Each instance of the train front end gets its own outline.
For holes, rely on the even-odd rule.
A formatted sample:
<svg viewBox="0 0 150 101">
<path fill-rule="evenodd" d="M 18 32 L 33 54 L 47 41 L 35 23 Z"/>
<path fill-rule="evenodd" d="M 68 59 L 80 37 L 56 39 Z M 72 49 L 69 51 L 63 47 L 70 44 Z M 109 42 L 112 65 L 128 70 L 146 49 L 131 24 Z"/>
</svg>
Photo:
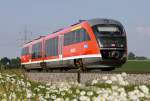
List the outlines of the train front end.
<svg viewBox="0 0 150 101">
<path fill-rule="evenodd" d="M 103 66 L 114 67 L 119 67 L 126 62 L 127 58 L 127 42 L 126 33 L 122 24 L 119 22 L 115 20 L 107 19 L 93 19 L 89 21 L 90 25 L 91 25 L 92 29 L 97 41 L 97 43 L 99 47 L 102 58 L 100 62 L 100 64 L 105 65 Z"/>
</svg>

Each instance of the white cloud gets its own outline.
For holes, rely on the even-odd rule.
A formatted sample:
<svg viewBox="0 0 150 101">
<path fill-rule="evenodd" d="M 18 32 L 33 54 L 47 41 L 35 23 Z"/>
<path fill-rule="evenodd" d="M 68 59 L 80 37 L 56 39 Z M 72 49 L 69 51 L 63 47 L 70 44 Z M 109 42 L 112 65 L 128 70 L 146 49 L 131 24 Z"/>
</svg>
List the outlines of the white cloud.
<svg viewBox="0 0 150 101">
<path fill-rule="evenodd" d="M 140 26 L 136 28 L 136 32 L 137 32 L 144 35 L 150 35 L 150 27 L 146 27 Z"/>
</svg>

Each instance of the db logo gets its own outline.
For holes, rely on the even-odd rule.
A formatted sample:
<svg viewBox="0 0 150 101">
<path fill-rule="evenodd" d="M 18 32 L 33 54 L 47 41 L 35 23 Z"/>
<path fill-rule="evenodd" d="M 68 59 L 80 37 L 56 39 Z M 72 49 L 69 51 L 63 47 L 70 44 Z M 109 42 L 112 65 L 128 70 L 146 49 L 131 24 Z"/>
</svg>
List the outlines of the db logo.
<svg viewBox="0 0 150 101">
<path fill-rule="evenodd" d="M 76 50 L 77 49 L 73 48 L 69 51 L 72 53 L 76 52 Z"/>
</svg>

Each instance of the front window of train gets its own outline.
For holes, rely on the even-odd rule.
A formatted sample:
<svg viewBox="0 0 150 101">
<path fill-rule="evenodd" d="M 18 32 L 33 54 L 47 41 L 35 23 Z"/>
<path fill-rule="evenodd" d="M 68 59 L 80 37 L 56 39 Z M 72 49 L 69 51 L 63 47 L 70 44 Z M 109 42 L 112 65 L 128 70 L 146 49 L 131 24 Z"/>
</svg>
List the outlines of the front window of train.
<svg viewBox="0 0 150 101">
<path fill-rule="evenodd" d="M 120 59 L 122 58 L 125 51 L 126 45 L 126 38 L 125 33 L 123 29 L 123 28 L 120 27 L 116 25 L 95 25 L 97 26 L 93 26 L 93 30 L 95 35 L 97 39 L 97 41 L 101 49 L 101 51 L 103 59 Z"/>
</svg>

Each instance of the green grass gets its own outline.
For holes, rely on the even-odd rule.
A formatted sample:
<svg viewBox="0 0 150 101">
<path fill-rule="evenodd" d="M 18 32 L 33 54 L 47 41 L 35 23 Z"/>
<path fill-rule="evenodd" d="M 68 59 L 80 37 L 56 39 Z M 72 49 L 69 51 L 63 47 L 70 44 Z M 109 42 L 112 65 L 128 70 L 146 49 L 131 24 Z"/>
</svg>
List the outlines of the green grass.
<svg viewBox="0 0 150 101">
<path fill-rule="evenodd" d="M 118 68 L 114 71 L 118 71 L 131 72 L 150 72 L 150 61 L 146 61 L 139 60 L 135 61 L 128 61 L 120 68 Z"/>
<path fill-rule="evenodd" d="M 143 73 L 147 72 L 150 73 L 150 60 L 131 60 L 127 61 L 121 68 L 117 68 L 113 71 L 116 72 L 121 72 L 134 73 L 132 72 L 138 73 L 142 73 L 143 71 Z M 6 73 L 13 74 L 14 73 L 18 75 L 24 74 L 24 71 L 21 69 L 13 69 L 9 70 L 11 69 L 7 69 L 5 70 L 0 70 L 1 73 Z"/>
<path fill-rule="evenodd" d="M 2 69 L 4 70 L 0 70 L 0 73 L 11 74 L 15 74 L 19 76 L 20 75 L 24 75 L 25 73 L 25 71 L 21 69 Z"/>
</svg>

